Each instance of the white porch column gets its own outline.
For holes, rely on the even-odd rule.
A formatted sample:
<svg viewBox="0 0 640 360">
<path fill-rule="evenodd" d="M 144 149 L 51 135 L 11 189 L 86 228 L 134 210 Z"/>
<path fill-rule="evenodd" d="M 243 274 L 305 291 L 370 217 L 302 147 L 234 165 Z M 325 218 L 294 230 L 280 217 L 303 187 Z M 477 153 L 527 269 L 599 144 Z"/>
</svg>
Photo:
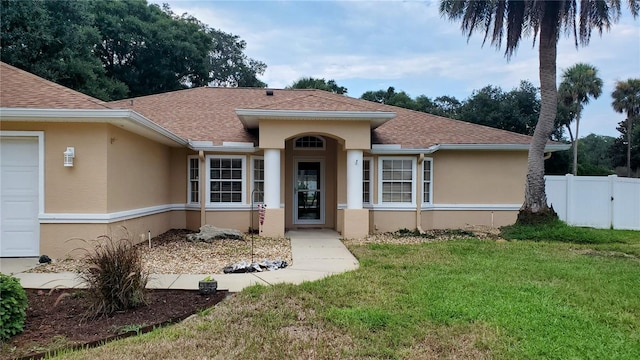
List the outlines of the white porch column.
<svg viewBox="0 0 640 360">
<path fill-rule="evenodd" d="M 280 149 L 264 149 L 264 202 L 268 209 L 279 209 L 281 201 L 280 189 L 281 183 L 280 177 L 281 171 L 281 158 Z"/>
<path fill-rule="evenodd" d="M 347 209 L 363 209 L 363 203 L 362 198 L 363 190 L 363 150 L 347 150 Z"/>
</svg>

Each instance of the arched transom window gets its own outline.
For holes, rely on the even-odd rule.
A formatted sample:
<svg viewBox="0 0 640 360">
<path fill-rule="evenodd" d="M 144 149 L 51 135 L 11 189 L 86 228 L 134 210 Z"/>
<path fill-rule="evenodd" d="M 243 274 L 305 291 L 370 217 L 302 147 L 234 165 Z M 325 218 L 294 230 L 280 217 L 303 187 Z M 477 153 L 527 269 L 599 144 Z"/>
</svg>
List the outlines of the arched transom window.
<svg viewBox="0 0 640 360">
<path fill-rule="evenodd" d="M 294 142 L 294 147 L 297 149 L 302 149 L 319 150 L 325 148 L 325 142 L 322 137 L 314 136 L 301 136 L 303 137 L 296 138 Z"/>
</svg>

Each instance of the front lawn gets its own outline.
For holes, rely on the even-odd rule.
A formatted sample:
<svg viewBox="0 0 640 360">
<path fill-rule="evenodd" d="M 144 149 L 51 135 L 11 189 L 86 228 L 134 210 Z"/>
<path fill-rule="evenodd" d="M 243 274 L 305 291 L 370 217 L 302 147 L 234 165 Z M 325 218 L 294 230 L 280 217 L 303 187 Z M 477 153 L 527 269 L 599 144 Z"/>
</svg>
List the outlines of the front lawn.
<svg viewBox="0 0 640 360">
<path fill-rule="evenodd" d="M 361 269 L 299 286 L 283 285 L 268 287 L 254 286 L 185 323 L 87 351 L 67 354 L 69 358 L 111 359 L 116 358 L 187 358 L 372 359 L 488 358 L 517 359 L 548 358 L 640 359 L 640 258 L 637 254 L 640 232 L 628 232 L 622 240 L 610 243 L 527 241 L 462 240 L 406 245 L 373 244 L 350 247 L 361 263 Z"/>
</svg>

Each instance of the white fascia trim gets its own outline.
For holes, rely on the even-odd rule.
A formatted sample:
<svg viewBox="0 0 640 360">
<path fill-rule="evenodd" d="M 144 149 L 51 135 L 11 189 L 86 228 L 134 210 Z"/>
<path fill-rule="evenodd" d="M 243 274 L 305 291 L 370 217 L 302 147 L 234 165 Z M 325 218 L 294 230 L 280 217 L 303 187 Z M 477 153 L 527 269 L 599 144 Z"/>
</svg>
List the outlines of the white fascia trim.
<svg viewBox="0 0 640 360">
<path fill-rule="evenodd" d="M 438 204 L 434 205 L 430 204 L 424 204 L 421 209 L 423 211 L 495 211 L 516 211 L 520 209 L 521 204 Z M 415 207 L 390 206 L 384 205 L 368 204 L 364 203 L 363 208 L 367 209 L 383 211 L 416 211 Z M 346 204 L 338 204 L 337 209 L 341 210 L 347 208 Z"/>
<path fill-rule="evenodd" d="M 249 147 L 241 146 L 243 147 L 231 146 L 216 146 L 212 145 L 208 146 L 194 146 L 190 144 L 189 148 L 195 151 L 200 151 L 220 153 L 254 153 L 260 150 L 258 147 Z"/>
<path fill-rule="evenodd" d="M 86 213 L 47 213 L 39 214 L 39 222 L 42 224 L 52 223 L 65 224 L 78 224 L 82 223 L 87 224 L 107 224 L 167 212 L 174 211 L 186 210 L 185 204 L 167 204 L 137 209 L 127 210 L 118 212 L 98 214 Z"/>
<path fill-rule="evenodd" d="M 517 151 L 522 151 L 529 150 L 531 144 L 438 144 L 438 150 L 494 150 Z M 545 151 L 553 151 L 566 150 L 572 147 L 570 144 L 547 144 L 545 147 Z"/>
<path fill-rule="evenodd" d="M 509 151 L 528 151 L 531 145 L 527 144 L 441 144 L 432 146 L 428 148 L 407 148 L 385 147 L 380 147 L 376 143 L 369 152 L 372 154 L 381 155 L 390 155 L 431 154 L 439 150 L 486 150 Z M 572 148 L 570 144 L 549 144 L 545 146 L 545 151 L 549 152 L 565 150 Z"/>
<path fill-rule="evenodd" d="M 427 211 L 516 211 L 520 209 L 522 205 L 520 204 L 424 204 L 420 210 Z"/>
<path fill-rule="evenodd" d="M 368 111 L 328 111 L 306 110 L 277 110 L 255 109 L 236 109 L 235 112 L 245 127 L 250 128 L 257 128 L 259 119 L 270 119 L 293 120 L 307 119 L 348 120 L 359 120 L 370 121 L 371 128 L 375 128 L 383 124 L 387 121 L 396 117 L 396 112 Z"/>
<path fill-rule="evenodd" d="M 105 122 L 112 123 L 104 120 L 117 120 L 124 119 L 153 131 L 183 146 L 187 146 L 188 142 L 180 137 L 143 116 L 133 110 L 121 109 L 44 109 L 19 108 L 0 108 L 0 113 L 2 118 L 9 120 L 30 121 L 34 122 L 38 121 L 67 122 L 94 122 L 98 123 Z"/>
</svg>

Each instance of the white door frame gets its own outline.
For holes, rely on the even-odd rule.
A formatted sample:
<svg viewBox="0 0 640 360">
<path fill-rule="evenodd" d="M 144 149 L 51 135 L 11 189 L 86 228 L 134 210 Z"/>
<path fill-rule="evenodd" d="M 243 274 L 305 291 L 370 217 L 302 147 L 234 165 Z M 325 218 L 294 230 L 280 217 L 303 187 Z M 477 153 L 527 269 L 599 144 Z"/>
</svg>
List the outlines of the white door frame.
<svg viewBox="0 0 640 360">
<path fill-rule="evenodd" d="M 45 214 L 45 182 L 44 178 L 45 170 L 45 154 L 44 131 L 16 131 L 0 130 L 0 138 L 4 137 L 29 138 L 36 138 L 38 143 L 38 209 L 36 230 L 34 229 L 35 236 L 37 237 L 37 246 L 36 253 L 25 256 L 38 256 L 40 253 L 40 218 Z"/>
<path fill-rule="evenodd" d="M 325 157 L 294 157 L 293 180 L 293 197 L 292 201 L 293 207 L 293 224 L 304 225 L 310 224 L 321 225 L 325 225 L 325 194 L 326 190 L 325 171 Z M 298 165 L 301 162 L 318 162 L 320 165 L 320 175 L 319 179 L 320 185 L 319 191 L 320 213 L 320 219 L 316 220 L 302 220 L 298 219 L 298 191 L 297 187 Z"/>
</svg>

